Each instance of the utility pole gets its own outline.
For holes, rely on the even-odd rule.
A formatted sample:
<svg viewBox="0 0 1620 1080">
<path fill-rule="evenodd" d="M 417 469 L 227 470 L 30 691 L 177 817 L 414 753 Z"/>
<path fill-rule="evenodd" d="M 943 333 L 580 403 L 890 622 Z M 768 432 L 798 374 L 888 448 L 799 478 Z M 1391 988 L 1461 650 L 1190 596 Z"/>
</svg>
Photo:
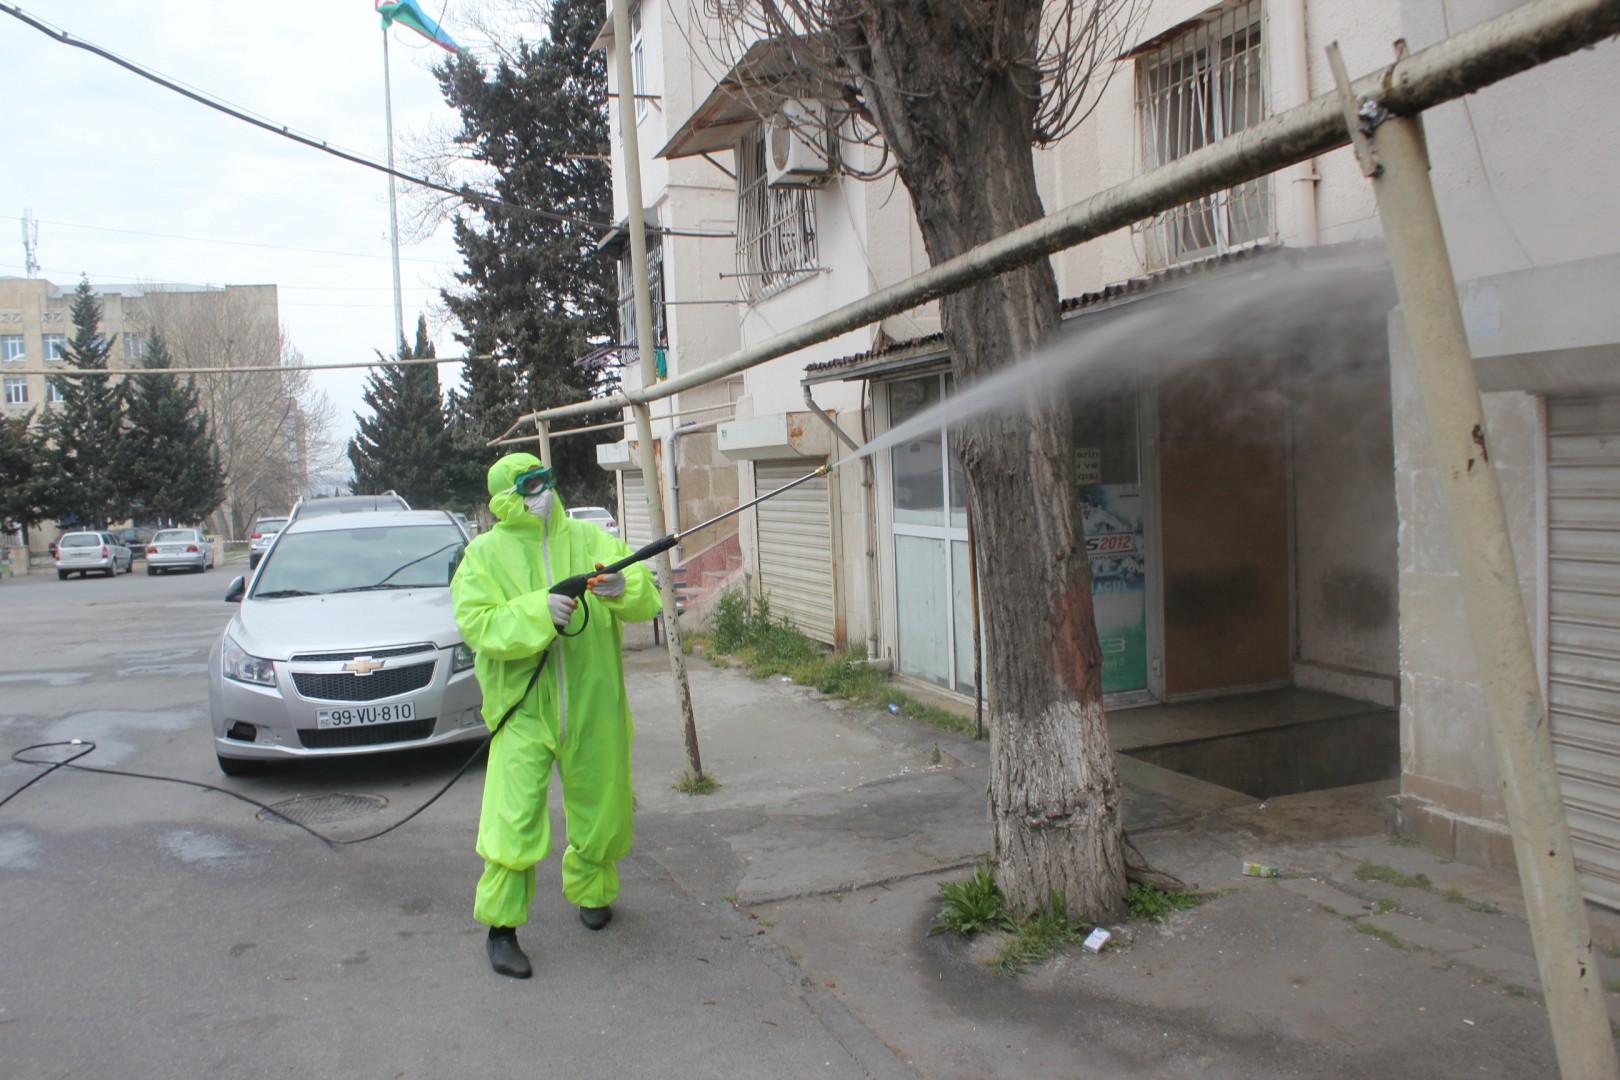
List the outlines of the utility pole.
<svg viewBox="0 0 1620 1080">
<path fill-rule="evenodd" d="M 1480 394 L 1433 188 L 1420 118 L 1392 115 L 1376 102 L 1355 97 L 1336 43 L 1328 51 L 1355 152 L 1373 187 L 1428 424 L 1432 449 L 1444 486 L 1474 646 L 1483 682 L 1514 848 L 1559 1068 L 1565 1080 L 1612 1080 L 1617 1074 L 1617 1060 L 1556 770 L 1546 708 L 1518 580 L 1500 486 L 1491 457 Z M 1405 42 L 1397 42 L 1398 56 L 1405 57 Z"/>
<path fill-rule="evenodd" d="M 405 339 L 402 304 L 397 213 L 394 143 L 391 102 L 391 83 L 389 59 L 389 29 L 386 21 L 382 28 L 385 93 L 385 116 L 387 145 L 388 189 L 395 336 L 391 351 L 399 351 Z"/>
<path fill-rule="evenodd" d="M 611 0 L 622 156 L 625 173 L 639 365 L 643 387 L 651 387 L 657 380 L 655 346 L 647 267 L 647 250 L 637 131 L 628 0 Z M 684 658 L 670 558 L 667 550 L 656 555 L 666 634 L 666 643 L 683 723 L 683 739 L 693 779 L 702 779 L 703 773 Z M 648 405 L 639 403 L 631 405 L 636 427 L 639 463 L 642 470 L 652 532 L 657 537 L 672 531 L 667 527 Z"/>
</svg>

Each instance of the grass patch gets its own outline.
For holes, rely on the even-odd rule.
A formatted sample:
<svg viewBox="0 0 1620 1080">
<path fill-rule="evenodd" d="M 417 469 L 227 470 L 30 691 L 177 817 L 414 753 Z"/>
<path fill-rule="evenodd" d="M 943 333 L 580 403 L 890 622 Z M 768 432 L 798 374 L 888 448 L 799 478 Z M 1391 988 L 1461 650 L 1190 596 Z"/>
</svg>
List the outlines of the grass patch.
<svg viewBox="0 0 1620 1080">
<path fill-rule="evenodd" d="M 1498 915 L 1503 913 L 1500 908 L 1487 902 L 1471 900 L 1458 889 L 1452 888 L 1441 891 L 1439 895 L 1448 902 L 1464 906 L 1468 910 L 1480 913 Z"/>
<path fill-rule="evenodd" d="M 888 711 L 942 730 L 969 735 L 975 734 L 972 719 L 909 696 L 894 688 L 887 674 L 867 663 L 863 649 L 856 648 L 833 654 L 800 632 L 789 617 L 773 615 L 767 595 L 751 603 L 742 590 L 730 589 L 717 600 L 709 631 L 703 638 L 705 655 L 715 666 L 740 666 L 755 678 L 787 677 L 797 684 L 814 688 L 821 694 Z"/>
<path fill-rule="evenodd" d="M 996 970 L 1003 975 L 1016 975 L 1029 966 L 1045 959 L 1063 947 L 1082 941 L 1093 928 L 1093 924 L 1069 917 L 1064 896 L 1053 891 L 1046 906 L 1033 912 L 1018 924 L 1016 930 L 1003 946 L 996 960 Z"/>
<path fill-rule="evenodd" d="M 992 867 L 986 862 L 966 881 L 944 882 L 939 885 L 942 907 L 929 932 L 930 936 L 950 930 L 965 935 L 996 930 L 1013 930 L 1017 923 L 1005 908 L 1003 895 L 995 881 Z"/>
<path fill-rule="evenodd" d="M 689 771 L 683 773 L 681 777 L 673 786 L 676 791 L 689 795 L 708 795 L 717 790 L 721 785 L 709 772 L 694 777 Z"/>
<path fill-rule="evenodd" d="M 1387 836 L 1387 841 L 1392 845 L 1404 848 L 1415 848 L 1421 845 L 1420 838 L 1415 834 L 1404 831 L 1397 831 Z"/>
<path fill-rule="evenodd" d="M 1168 891 L 1149 885 L 1134 882 L 1129 884 L 1127 896 L 1127 911 L 1131 918 L 1160 923 L 1174 911 L 1190 909 L 1199 905 L 1207 898 L 1190 891 Z"/>
<path fill-rule="evenodd" d="M 1386 913 L 1394 909 L 1396 905 L 1394 901 L 1390 899 L 1381 897 L 1374 900 L 1373 905 L 1373 913 L 1380 914 Z"/>
<path fill-rule="evenodd" d="M 1422 874 L 1405 874 L 1387 865 L 1370 863 L 1362 863 L 1356 870 L 1354 875 L 1357 880 L 1368 882 L 1382 882 L 1405 888 L 1414 888 L 1433 891 L 1432 881 Z"/>
<path fill-rule="evenodd" d="M 1366 922 L 1357 922 L 1355 928 L 1358 932 L 1372 937 L 1397 950 L 1405 950 L 1409 947 L 1400 937 L 1384 928 Z"/>
</svg>

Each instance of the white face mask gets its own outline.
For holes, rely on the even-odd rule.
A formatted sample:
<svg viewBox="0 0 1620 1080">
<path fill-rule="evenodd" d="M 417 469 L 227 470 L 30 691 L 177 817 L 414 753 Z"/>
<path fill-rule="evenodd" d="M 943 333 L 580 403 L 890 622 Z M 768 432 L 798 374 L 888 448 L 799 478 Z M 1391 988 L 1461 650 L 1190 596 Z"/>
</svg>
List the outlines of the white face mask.
<svg viewBox="0 0 1620 1080">
<path fill-rule="evenodd" d="M 543 521 L 548 520 L 555 501 L 555 492 L 549 488 L 539 494 L 525 497 L 524 504 L 529 511 Z"/>
</svg>

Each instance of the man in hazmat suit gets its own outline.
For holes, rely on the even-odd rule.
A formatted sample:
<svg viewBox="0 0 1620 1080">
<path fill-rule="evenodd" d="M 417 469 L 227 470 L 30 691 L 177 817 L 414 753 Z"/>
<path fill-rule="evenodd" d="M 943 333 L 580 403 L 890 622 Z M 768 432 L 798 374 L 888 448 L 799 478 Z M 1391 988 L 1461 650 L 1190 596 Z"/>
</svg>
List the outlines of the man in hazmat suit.
<svg viewBox="0 0 1620 1080">
<path fill-rule="evenodd" d="M 477 842 L 485 867 L 476 889 L 474 918 L 490 927 L 486 948 L 496 973 L 526 979 L 533 970 L 516 937 L 516 928 L 526 922 L 535 887 L 535 866 L 551 848 L 547 790 L 554 762 L 562 785 L 567 841 L 561 864 L 563 893 L 592 931 L 607 926 L 620 885 L 616 864 L 632 843 L 631 722 L 624 685 L 621 651 L 623 621 L 647 621 L 660 611 L 659 593 L 645 564 L 596 579 L 579 602 L 548 592 L 553 583 L 626 557 L 631 549 L 594 523 L 569 518 L 556 491 L 554 472 L 529 453 L 501 457 L 488 471 L 489 506 L 499 521 L 469 543 L 451 585 L 455 619 L 468 646 L 475 651 L 485 721 L 492 730 Z"/>
</svg>

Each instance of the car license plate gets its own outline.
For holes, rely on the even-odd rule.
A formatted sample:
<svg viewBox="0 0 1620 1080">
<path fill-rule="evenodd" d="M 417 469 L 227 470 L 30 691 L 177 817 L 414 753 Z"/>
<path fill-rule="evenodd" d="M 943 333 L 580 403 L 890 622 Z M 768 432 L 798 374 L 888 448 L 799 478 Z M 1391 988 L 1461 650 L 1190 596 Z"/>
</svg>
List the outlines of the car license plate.
<svg viewBox="0 0 1620 1080">
<path fill-rule="evenodd" d="M 411 701 L 381 705 L 361 705 L 317 710 L 317 728 L 322 729 L 353 727 L 413 720 L 415 716 L 414 705 Z"/>
</svg>

